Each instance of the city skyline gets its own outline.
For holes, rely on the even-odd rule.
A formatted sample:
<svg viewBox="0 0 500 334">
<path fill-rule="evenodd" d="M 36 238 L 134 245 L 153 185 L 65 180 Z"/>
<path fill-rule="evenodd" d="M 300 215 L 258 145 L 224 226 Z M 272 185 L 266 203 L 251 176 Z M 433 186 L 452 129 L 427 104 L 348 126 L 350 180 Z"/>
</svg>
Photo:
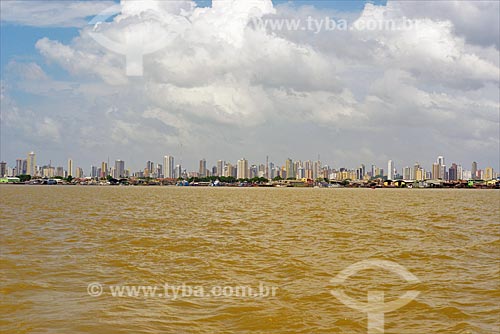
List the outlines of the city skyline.
<svg viewBox="0 0 500 334">
<path fill-rule="evenodd" d="M 131 163 L 131 168 L 138 170 L 146 160 L 160 161 L 167 151 L 190 166 L 198 164 L 200 157 L 218 157 L 235 163 L 243 155 L 250 161 L 260 161 L 268 155 L 275 161 L 284 161 L 289 154 L 301 159 L 315 159 L 318 154 L 337 165 L 354 166 L 364 161 L 385 166 L 389 160 L 428 165 L 443 151 L 451 160 L 465 163 L 473 159 L 498 170 L 500 157 L 499 114 L 499 2 L 471 2 L 462 8 L 452 2 L 426 3 L 383 1 L 350 3 L 317 1 L 296 2 L 262 0 L 256 1 L 174 2 L 170 1 L 122 1 L 121 23 L 112 19 L 98 26 L 103 37 L 126 42 L 127 31 L 140 31 L 147 19 L 143 13 L 156 12 L 158 17 L 169 17 L 179 24 L 167 25 L 171 43 L 154 53 L 143 56 L 143 76 L 127 76 L 125 56 L 109 50 L 93 40 L 91 18 L 115 2 L 90 1 L 74 6 L 58 6 L 52 1 L 23 2 L 2 1 L 1 103 L 0 160 L 15 161 L 20 152 L 34 151 L 66 167 L 66 159 L 73 156 L 75 164 L 87 166 L 95 160 L 122 159 Z M 381 27 L 386 23 L 417 23 L 406 30 L 377 29 L 364 31 L 260 29 L 253 21 L 292 19 L 310 20 L 343 19 L 351 26 L 360 23 L 373 23 Z M 165 33 L 162 22 L 153 21 L 149 37 Z M 465 20 L 470 12 L 476 13 L 478 17 Z"/>
<path fill-rule="evenodd" d="M 282 164 L 270 160 L 268 155 L 265 159 L 265 164 L 261 161 L 250 161 L 244 158 L 240 158 L 234 163 L 224 160 L 214 160 L 214 164 L 207 163 L 207 159 L 203 158 L 198 162 L 198 169 L 175 162 L 175 157 L 171 155 L 165 155 L 161 161 L 156 163 L 151 160 L 146 161 L 144 168 L 135 170 L 126 167 L 124 159 L 117 159 L 112 163 L 103 161 L 99 164 L 91 164 L 88 170 L 80 166 L 75 166 L 72 158 L 67 159 L 67 169 L 52 165 L 52 159 L 48 164 L 36 165 L 37 155 L 32 151 L 27 154 L 27 159 L 16 159 L 16 163 L 10 165 L 4 161 L 0 162 L 0 177 L 28 174 L 34 177 L 66 177 L 70 176 L 78 178 L 86 177 L 97 178 L 105 178 L 109 176 L 116 178 L 140 177 L 163 178 L 181 178 L 217 176 L 229 176 L 239 179 L 247 179 L 259 177 L 270 179 L 277 177 L 296 179 L 311 179 L 324 178 L 364 180 L 378 177 L 390 180 L 400 179 L 407 180 L 417 180 L 436 179 L 449 180 L 472 179 L 495 179 L 499 176 L 498 170 L 490 166 L 480 167 L 477 161 L 473 161 L 470 165 L 470 169 L 460 163 L 452 162 L 447 165 L 444 155 L 437 156 L 435 162 L 427 168 L 417 161 L 412 165 L 397 166 L 393 160 L 388 160 L 386 165 L 367 164 L 361 163 L 358 167 L 348 166 L 336 166 L 325 161 L 317 160 L 294 160 L 288 157 Z M 29 174 L 32 170 L 36 170 L 35 174 Z"/>
</svg>

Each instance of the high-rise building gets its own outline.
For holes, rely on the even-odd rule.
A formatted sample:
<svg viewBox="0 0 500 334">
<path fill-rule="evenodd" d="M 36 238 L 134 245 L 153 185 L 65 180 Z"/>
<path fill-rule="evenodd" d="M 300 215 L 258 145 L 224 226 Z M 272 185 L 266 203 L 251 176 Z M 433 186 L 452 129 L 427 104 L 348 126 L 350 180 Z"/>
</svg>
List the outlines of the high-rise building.
<svg viewBox="0 0 500 334">
<path fill-rule="evenodd" d="M 76 173 L 75 177 L 78 178 L 83 178 L 84 176 L 83 169 L 79 167 L 76 168 Z"/>
<path fill-rule="evenodd" d="M 447 180 L 448 178 L 448 172 L 446 168 L 446 165 L 441 165 L 440 168 L 440 178 L 444 180 Z"/>
<path fill-rule="evenodd" d="M 156 168 L 155 173 L 154 172 L 156 178 L 162 178 L 163 176 L 163 165 L 161 164 L 156 164 Z"/>
<path fill-rule="evenodd" d="M 24 174 L 23 165 L 23 159 L 16 159 L 16 176 Z"/>
<path fill-rule="evenodd" d="M 469 170 L 463 170 L 462 173 L 462 180 L 471 180 L 472 178 L 471 171 Z"/>
<path fill-rule="evenodd" d="M 7 169 L 6 164 L 7 166 L 6 162 L 2 161 L 1 163 L 0 161 L 0 177 L 3 177 L 7 175 Z"/>
<path fill-rule="evenodd" d="M 411 173 L 412 175 L 412 168 L 408 166 L 404 167 L 402 172 L 403 174 L 403 180 L 412 180 Z"/>
<path fill-rule="evenodd" d="M 492 180 L 494 178 L 493 173 L 493 168 L 491 167 L 486 167 L 484 171 L 484 180 Z"/>
<path fill-rule="evenodd" d="M 477 162 L 474 161 L 472 164 L 471 173 L 471 177 L 472 179 L 476 179 L 477 177 Z"/>
<path fill-rule="evenodd" d="M 233 170 L 234 168 L 231 163 L 226 163 L 224 167 L 224 171 L 223 176 L 228 177 L 234 176 L 233 175 Z"/>
<path fill-rule="evenodd" d="M 154 162 L 152 161 L 147 161 L 146 165 L 147 173 L 148 174 L 147 177 L 154 177 L 155 171 Z"/>
<path fill-rule="evenodd" d="M 451 167 L 449 168 L 448 175 L 448 180 L 453 181 L 459 180 L 458 179 L 457 171 L 458 167 L 456 164 L 457 163 L 452 163 Z"/>
<path fill-rule="evenodd" d="M 64 168 L 62 166 L 58 166 L 60 167 L 57 167 L 55 172 L 55 176 L 62 177 L 64 177 Z"/>
<path fill-rule="evenodd" d="M 270 179 L 274 179 L 272 178 L 276 177 L 276 173 L 274 163 L 269 163 L 268 168 L 269 173 L 268 178 Z"/>
<path fill-rule="evenodd" d="M 205 177 L 207 176 L 207 172 L 206 161 L 207 160 L 203 159 L 199 161 L 199 176 L 201 177 Z"/>
<path fill-rule="evenodd" d="M 445 162 L 445 160 L 443 156 L 438 156 L 437 161 L 436 161 L 439 166 L 439 171 L 438 169 L 437 177 L 433 177 L 436 179 L 443 179 L 443 180 L 447 179 L 447 172 Z"/>
<path fill-rule="evenodd" d="M 216 176 L 223 176 L 224 172 L 224 166 L 225 164 L 223 160 L 219 160 L 217 161 L 216 172 Z"/>
<path fill-rule="evenodd" d="M 269 159 L 267 155 L 266 157 L 266 161 L 264 173 L 264 177 L 269 179 Z"/>
<path fill-rule="evenodd" d="M 441 166 L 437 163 L 433 163 L 432 168 L 432 178 L 435 179 L 439 179 L 440 177 L 440 172 Z"/>
<path fill-rule="evenodd" d="M 92 165 L 91 164 L 90 171 L 90 177 L 93 178 L 97 178 L 98 176 L 97 172 L 98 168 L 96 166 Z"/>
<path fill-rule="evenodd" d="M 464 179 L 463 174 L 463 169 L 461 165 L 458 165 L 457 168 L 457 180 L 462 180 Z"/>
<path fill-rule="evenodd" d="M 424 169 L 420 167 L 415 172 L 415 180 L 420 181 L 421 181 L 425 180 L 426 176 L 425 170 Z"/>
<path fill-rule="evenodd" d="M 361 167 L 356 169 L 356 179 L 358 180 L 362 180 L 364 175 L 363 170 L 363 164 Z"/>
<path fill-rule="evenodd" d="M 174 162 L 174 157 L 169 155 L 165 155 L 163 161 L 163 177 L 166 178 L 174 178 L 176 177 L 175 173 Z M 179 175 L 180 177 L 180 172 Z"/>
<path fill-rule="evenodd" d="M 255 165 L 251 165 L 251 167 L 249 169 L 249 178 L 254 178 L 258 176 L 258 167 Z"/>
<path fill-rule="evenodd" d="M 300 165 L 297 169 L 296 177 L 297 179 L 301 179 L 305 178 L 305 169 L 301 166 Z"/>
<path fill-rule="evenodd" d="M 414 166 L 411 172 L 411 180 L 415 180 L 417 179 L 416 177 L 417 171 L 421 169 L 421 168 L 418 162 L 415 162 Z"/>
<path fill-rule="evenodd" d="M 182 168 L 183 167 L 179 164 L 180 165 L 176 165 L 174 176 L 175 178 L 179 178 L 183 177 Z"/>
<path fill-rule="evenodd" d="M 288 158 L 285 162 L 285 168 L 286 178 L 296 178 L 296 174 L 295 167 L 293 163 L 292 159 Z"/>
<path fill-rule="evenodd" d="M 321 176 L 321 162 L 318 158 L 318 160 L 313 162 L 313 179 L 315 180 Z"/>
<path fill-rule="evenodd" d="M 101 167 L 101 173 L 100 177 L 102 178 L 106 178 L 109 174 L 108 167 L 108 163 L 106 162 L 102 162 Z"/>
<path fill-rule="evenodd" d="M 387 178 L 389 180 L 393 180 L 394 178 L 394 164 L 392 160 L 388 160 Z"/>
<path fill-rule="evenodd" d="M 41 173 L 42 177 L 47 178 L 51 178 L 55 176 L 55 168 L 51 166 L 44 166 L 42 167 L 42 171 Z"/>
<path fill-rule="evenodd" d="M 115 163 L 114 173 L 113 177 L 117 179 L 125 176 L 125 162 L 122 160 L 116 160 Z"/>
<path fill-rule="evenodd" d="M 242 160 L 238 160 L 237 167 L 237 179 L 244 179 L 249 178 L 248 161 L 244 158 L 240 159 Z"/>
<path fill-rule="evenodd" d="M 67 168 L 68 177 L 69 176 L 74 176 L 75 174 L 74 175 L 73 165 L 73 161 L 72 159 L 68 159 Z"/>
<path fill-rule="evenodd" d="M 27 160 L 27 168 L 26 172 L 27 174 L 33 176 L 31 177 L 36 176 L 36 155 L 34 152 L 30 152 L 28 155 Z"/>
</svg>

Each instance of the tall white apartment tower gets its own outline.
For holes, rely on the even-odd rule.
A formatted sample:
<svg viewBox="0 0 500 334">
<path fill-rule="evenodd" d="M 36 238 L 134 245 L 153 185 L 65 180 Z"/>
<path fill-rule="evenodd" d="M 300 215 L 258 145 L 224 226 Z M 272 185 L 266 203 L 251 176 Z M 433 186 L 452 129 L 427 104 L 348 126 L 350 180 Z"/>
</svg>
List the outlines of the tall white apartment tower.
<svg viewBox="0 0 500 334">
<path fill-rule="evenodd" d="M 164 155 L 163 166 L 163 172 L 164 178 L 174 178 L 175 176 L 175 172 L 174 157 L 172 156 L 166 155 L 165 157 Z"/>
<path fill-rule="evenodd" d="M 68 159 L 67 172 L 69 177 L 70 176 L 75 176 L 74 171 L 73 161 L 72 159 Z"/>
<path fill-rule="evenodd" d="M 387 179 L 389 180 L 393 180 L 394 178 L 394 164 L 392 160 L 388 160 L 387 175 Z"/>
<path fill-rule="evenodd" d="M 248 160 L 247 160 L 244 158 L 240 160 L 238 160 L 237 169 L 237 179 L 244 179 L 249 177 L 248 164 Z"/>
</svg>

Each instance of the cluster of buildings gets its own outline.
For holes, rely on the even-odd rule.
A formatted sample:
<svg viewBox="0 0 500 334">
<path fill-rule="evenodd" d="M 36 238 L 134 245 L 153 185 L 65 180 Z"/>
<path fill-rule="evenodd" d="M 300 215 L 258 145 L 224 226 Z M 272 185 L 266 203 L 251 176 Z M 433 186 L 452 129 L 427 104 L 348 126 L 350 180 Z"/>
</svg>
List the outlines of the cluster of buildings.
<svg viewBox="0 0 500 334">
<path fill-rule="evenodd" d="M 165 155 L 161 163 L 147 161 L 144 169 L 133 172 L 127 169 L 123 160 L 115 160 L 113 164 L 103 162 L 99 165 L 93 165 L 86 171 L 75 165 L 73 159 L 68 159 L 66 168 L 59 166 L 52 166 L 51 162 L 44 165 L 38 164 L 35 152 L 30 152 L 25 159 L 16 159 L 15 165 L 8 166 L 6 162 L 0 162 L 0 178 L 28 175 L 33 179 L 41 178 L 102 179 L 143 179 L 181 179 L 217 177 L 231 177 L 235 179 L 247 179 L 262 178 L 270 180 L 316 180 L 345 181 L 393 180 L 415 181 L 434 180 L 452 181 L 465 180 L 495 180 L 500 176 L 490 167 L 479 169 L 477 162 L 472 162 L 470 170 L 464 168 L 459 164 L 453 163 L 447 167 L 443 156 L 439 156 L 429 169 L 425 169 L 418 162 L 413 165 L 397 169 L 393 161 L 389 159 L 386 169 L 373 165 L 366 166 L 362 164 L 357 168 L 334 168 L 322 163 L 319 159 L 315 161 L 307 160 L 306 161 L 287 159 L 280 165 L 270 162 L 267 156 L 265 163 L 251 164 L 244 157 L 235 163 L 219 160 L 209 169 L 206 159 L 199 160 L 198 170 L 189 171 L 175 161 L 173 155 Z"/>
</svg>

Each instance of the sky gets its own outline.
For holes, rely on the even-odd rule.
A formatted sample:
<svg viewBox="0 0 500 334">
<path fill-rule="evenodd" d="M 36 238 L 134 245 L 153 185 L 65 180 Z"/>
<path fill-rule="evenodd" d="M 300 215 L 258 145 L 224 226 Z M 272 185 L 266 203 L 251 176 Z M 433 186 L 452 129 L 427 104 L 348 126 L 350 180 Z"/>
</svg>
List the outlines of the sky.
<svg viewBox="0 0 500 334">
<path fill-rule="evenodd" d="M 454 162 L 470 169 L 472 161 L 477 161 L 480 169 L 490 166 L 499 171 L 500 138 L 499 1 L 274 1 L 266 0 L 182 1 L 126 0 L 120 1 L 57 1 L 25 1 L 9 0 L 0 2 L 0 42 L 1 106 L 0 159 L 13 166 L 16 158 L 26 158 L 27 152 L 36 151 L 38 165 L 66 166 L 68 157 L 85 170 L 104 161 L 122 159 L 132 171 L 145 168 L 147 160 L 161 163 L 164 155 L 171 155 L 188 170 L 197 170 L 198 160 L 205 158 L 210 168 L 219 159 L 234 162 L 243 157 L 256 164 L 265 162 L 266 156 L 278 165 L 286 160 L 320 160 L 333 167 L 356 168 L 361 164 L 385 167 L 391 158 L 398 169 L 419 162 L 426 170 L 442 154 L 448 166 Z M 336 22 L 337 29 L 326 29 L 326 22 Z M 116 11 L 102 15 L 110 7 Z"/>
</svg>

